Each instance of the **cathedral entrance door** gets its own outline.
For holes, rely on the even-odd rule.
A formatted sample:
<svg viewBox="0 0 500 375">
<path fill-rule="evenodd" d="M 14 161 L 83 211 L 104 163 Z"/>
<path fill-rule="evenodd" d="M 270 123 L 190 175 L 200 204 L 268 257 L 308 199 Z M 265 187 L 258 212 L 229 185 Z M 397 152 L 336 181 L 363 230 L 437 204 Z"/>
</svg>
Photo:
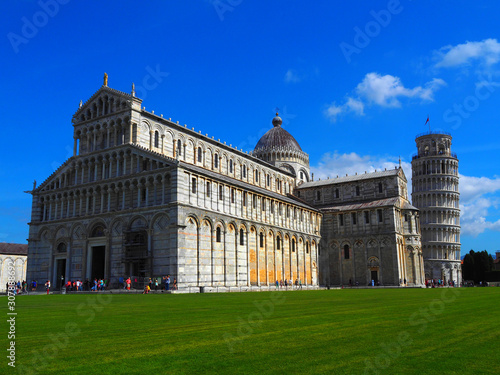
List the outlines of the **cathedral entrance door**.
<svg viewBox="0 0 500 375">
<path fill-rule="evenodd" d="M 91 280 L 104 278 L 105 262 L 105 246 L 93 246 L 91 253 Z"/>
<path fill-rule="evenodd" d="M 371 280 L 373 280 L 375 285 L 377 284 L 378 280 L 378 271 L 376 270 L 372 270 L 371 273 Z"/>
<path fill-rule="evenodd" d="M 56 268 L 55 266 L 56 272 L 56 276 L 54 284 L 53 282 L 54 289 L 59 290 L 60 290 L 62 284 L 63 286 L 66 281 L 65 273 L 66 269 L 66 259 L 56 259 Z"/>
</svg>

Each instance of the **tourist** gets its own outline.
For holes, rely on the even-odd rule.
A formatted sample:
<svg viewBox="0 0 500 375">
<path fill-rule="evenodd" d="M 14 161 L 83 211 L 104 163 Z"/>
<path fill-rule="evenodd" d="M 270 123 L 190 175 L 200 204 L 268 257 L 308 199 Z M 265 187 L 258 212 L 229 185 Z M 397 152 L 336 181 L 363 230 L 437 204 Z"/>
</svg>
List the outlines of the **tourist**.
<svg viewBox="0 0 500 375">
<path fill-rule="evenodd" d="M 50 282 L 48 279 L 47 282 L 46 281 L 45 286 L 47 294 L 48 296 L 50 289 Z"/>
<path fill-rule="evenodd" d="M 149 278 L 149 287 L 150 291 L 152 287 L 152 280 L 153 279 Z"/>
<path fill-rule="evenodd" d="M 149 292 L 151 289 L 149 285 L 146 285 L 144 289 L 143 294 L 149 294 Z"/>
<path fill-rule="evenodd" d="M 174 278 L 173 285 L 173 290 L 177 290 L 177 282 L 176 278 Z"/>
<path fill-rule="evenodd" d="M 126 281 L 126 289 L 129 290 L 131 289 L 131 280 L 129 276 Z"/>
<path fill-rule="evenodd" d="M 285 284 L 285 289 L 287 289 L 288 283 L 287 279 L 285 277 L 284 286 Z"/>
<path fill-rule="evenodd" d="M 300 278 L 299 281 L 299 289 L 302 289 L 302 283 Z"/>
<path fill-rule="evenodd" d="M 165 281 L 165 289 L 167 292 L 170 288 L 170 275 L 166 275 L 168 276 L 164 277 Z"/>
<path fill-rule="evenodd" d="M 158 287 L 158 280 L 156 277 L 155 282 L 155 293 L 157 291 Z"/>
<path fill-rule="evenodd" d="M 298 280 L 296 277 L 295 284 L 297 290 L 298 288 Z"/>
</svg>

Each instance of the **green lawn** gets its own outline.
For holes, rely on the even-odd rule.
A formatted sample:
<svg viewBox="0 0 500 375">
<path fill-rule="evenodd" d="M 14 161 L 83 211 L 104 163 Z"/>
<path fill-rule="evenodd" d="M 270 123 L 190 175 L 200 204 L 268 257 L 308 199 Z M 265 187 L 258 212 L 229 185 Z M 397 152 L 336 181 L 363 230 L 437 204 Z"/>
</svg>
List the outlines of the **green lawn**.
<svg viewBox="0 0 500 375">
<path fill-rule="evenodd" d="M 291 374 L 299 373 L 436 374 L 498 374 L 500 354 L 500 288 L 437 289 L 340 290 L 174 295 L 60 295 L 18 296 L 16 300 L 16 365 L 19 373 L 58 374 L 132 374 L 254 373 Z M 0 373 L 17 373 L 10 369 L 4 356 Z M 7 312 L 7 298 L 1 298 L 4 318 Z"/>
</svg>

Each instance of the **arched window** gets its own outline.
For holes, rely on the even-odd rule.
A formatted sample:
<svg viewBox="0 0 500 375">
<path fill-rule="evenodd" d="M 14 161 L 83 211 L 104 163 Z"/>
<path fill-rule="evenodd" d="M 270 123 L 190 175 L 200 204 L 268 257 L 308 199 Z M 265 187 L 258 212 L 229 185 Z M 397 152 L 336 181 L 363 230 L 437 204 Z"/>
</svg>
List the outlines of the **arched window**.
<svg viewBox="0 0 500 375">
<path fill-rule="evenodd" d="M 261 231 L 260 236 L 260 246 L 261 248 L 264 247 L 264 235 Z"/>
<path fill-rule="evenodd" d="M 281 238 L 279 237 L 277 237 L 277 250 L 281 250 Z"/>
<path fill-rule="evenodd" d="M 242 174 L 243 178 L 246 178 L 246 165 L 243 165 L 242 168 Z"/>
<path fill-rule="evenodd" d="M 210 197 L 211 189 L 211 185 L 210 181 L 207 181 L 206 184 L 206 193 L 207 197 Z"/>
<path fill-rule="evenodd" d="M 335 197 L 338 198 L 339 198 L 339 191 L 338 187 L 335 191 Z"/>
<path fill-rule="evenodd" d="M 308 255 L 309 251 L 309 244 L 310 243 L 306 242 L 306 252 Z"/>
<path fill-rule="evenodd" d="M 232 188 L 231 191 L 231 203 L 235 203 L 235 189 Z"/>
<path fill-rule="evenodd" d="M 321 198 L 321 192 L 319 191 L 317 191 L 317 200 L 320 200 Z"/>
<path fill-rule="evenodd" d="M 159 132 L 157 131 L 155 131 L 154 138 L 154 146 L 155 148 L 159 148 Z"/>
<path fill-rule="evenodd" d="M 259 172 L 257 169 L 255 172 L 255 183 L 258 183 L 259 181 Z"/>
<path fill-rule="evenodd" d="M 381 182 L 378 184 L 379 193 L 382 193 L 383 191 L 383 186 Z"/>
<path fill-rule="evenodd" d="M 218 155 L 217 152 L 214 156 L 214 168 L 216 168 L 217 169 L 219 165 L 218 161 L 219 161 Z"/>
<path fill-rule="evenodd" d="M 219 185 L 219 200 L 223 200 L 223 186 L 221 185 Z"/>
<path fill-rule="evenodd" d="M 292 252 L 295 252 L 295 240 L 293 237 L 292 242 Z"/>
<path fill-rule="evenodd" d="M 242 247 L 244 244 L 244 232 L 242 228 L 240 228 L 240 230 L 239 234 L 240 240 L 239 242 Z"/>
<path fill-rule="evenodd" d="M 181 156 L 182 154 L 182 143 L 180 139 L 177 142 L 177 152 L 178 156 Z"/>
<path fill-rule="evenodd" d="M 360 194 L 360 190 L 359 186 L 356 186 L 356 196 L 359 196 Z"/>
<path fill-rule="evenodd" d="M 197 154 L 197 160 L 200 164 L 202 161 L 202 148 L 200 147 L 198 147 Z"/>
<path fill-rule="evenodd" d="M 222 228 L 218 227 L 216 229 L 216 242 L 219 243 L 221 242 L 221 229 Z"/>
<path fill-rule="evenodd" d="M 229 161 L 229 173 L 233 173 L 233 162 L 231 158 Z"/>
<path fill-rule="evenodd" d="M 344 259 L 350 259 L 350 254 L 349 245 L 346 244 L 344 247 Z"/>
<path fill-rule="evenodd" d="M 271 176 L 267 175 L 267 179 L 266 183 L 267 181 L 267 186 L 270 186 L 270 177 Z"/>
<path fill-rule="evenodd" d="M 98 225 L 92 230 L 91 237 L 103 237 L 104 235 L 104 227 L 102 225 Z"/>
<path fill-rule="evenodd" d="M 67 247 L 65 243 L 61 242 L 57 247 L 57 252 L 60 253 L 66 253 L 67 249 Z"/>
</svg>

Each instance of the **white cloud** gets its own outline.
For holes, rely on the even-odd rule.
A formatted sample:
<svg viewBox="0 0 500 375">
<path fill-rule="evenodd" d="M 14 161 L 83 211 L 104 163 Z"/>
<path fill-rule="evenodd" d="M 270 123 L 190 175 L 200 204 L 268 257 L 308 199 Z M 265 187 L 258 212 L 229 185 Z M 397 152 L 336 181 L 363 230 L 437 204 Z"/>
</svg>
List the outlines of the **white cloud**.
<svg viewBox="0 0 500 375">
<path fill-rule="evenodd" d="M 344 110 L 344 107 L 342 106 L 337 106 L 335 102 L 334 102 L 328 106 L 328 107 L 324 112 L 326 117 L 333 121 L 334 123 L 337 119 L 337 116 L 341 114 Z"/>
<path fill-rule="evenodd" d="M 500 214 L 499 210 L 500 198 L 496 195 L 500 190 L 500 177 L 496 177 L 492 179 L 485 177 L 475 177 L 460 175 L 459 187 L 460 195 L 461 223 L 461 231 L 463 235 L 477 236 L 487 230 L 500 231 L 500 219 L 495 221 L 488 220 L 489 217 Z"/>
<path fill-rule="evenodd" d="M 495 39 L 490 39 L 492 38 L 477 42 L 472 42 L 468 41 L 463 44 L 459 44 L 455 46 L 450 45 L 443 47 L 438 51 L 434 52 L 438 61 L 435 66 L 438 67 L 452 67 L 470 64 L 474 61 L 476 61 L 485 66 L 490 66 L 500 61 L 500 43 Z"/>
<path fill-rule="evenodd" d="M 364 111 L 367 106 L 376 105 L 383 107 L 401 107 L 400 98 L 415 98 L 424 101 L 432 101 L 435 92 L 442 87 L 446 85 L 445 81 L 439 78 L 434 78 L 423 86 L 417 86 L 413 88 L 408 88 L 403 85 L 399 77 L 388 75 L 383 76 L 377 73 L 373 72 L 367 74 L 354 90 L 357 96 L 347 96 L 347 100 L 344 104 L 338 105 L 334 102 L 325 110 L 325 116 L 335 122 L 340 114 L 351 112 L 360 115 L 364 115 Z"/>
<path fill-rule="evenodd" d="M 328 153 L 324 154 L 316 166 L 311 166 L 311 172 L 314 173 L 315 180 L 319 179 L 334 178 L 338 175 L 340 177 L 347 175 L 361 174 L 377 171 L 393 169 L 399 165 L 398 157 L 389 156 L 385 157 L 365 155 L 360 155 L 354 152 L 341 154 L 336 151 L 333 153 Z M 403 169 L 408 180 L 411 176 L 411 167 L 410 163 L 402 162 Z"/>
<path fill-rule="evenodd" d="M 325 116 L 334 122 L 338 119 L 337 118 L 341 113 L 352 112 L 359 115 L 364 115 L 364 104 L 362 101 L 349 97 L 348 98 L 347 102 L 342 105 L 337 106 L 335 102 L 329 105 L 325 111 Z"/>
<path fill-rule="evenodd" d="M 284 79 L 285 82 L 288 83 L 295 83 L 300 82 L 301 79 L 296 71 L 292 69 L 289 69 L 286 73 Z"/>
<path fill-rule="evenodd" d="M 500 176 L 492 179 L 485 177 L 475 177 L 460 175 L 459 183 L 460 199 L 462 202 L 466 202 L 468 203 L 477 200 L 486 194 L 496 192 L 500 190 Z"/>
<path fill-rule="evenodd" d="M 362 101 L 349 97 L 347 102 L 345 105 L 348 109 L 349 110 L 359 115 L 364 115 L 364 104 Z"/>
<path fill-rule="evenodd" d="M 412 98 L 417 98 L 428 101 L 432 101 L 434 92 L 446 84 L 442 79 L 436 78 L 426 83 L 424 86 L 417 86 L 412 89 L 404 87 L 399 77 L 388 75 L 381 76 L 377 73 L 373 72 L 367 74 L 361 83 L 357 85 L 356 90 L 357 94 L 371 104 L 373 103 L 385 107 L 398 107 L 402 104 L 398 99 L 403 97 Z"/>
</svg>

